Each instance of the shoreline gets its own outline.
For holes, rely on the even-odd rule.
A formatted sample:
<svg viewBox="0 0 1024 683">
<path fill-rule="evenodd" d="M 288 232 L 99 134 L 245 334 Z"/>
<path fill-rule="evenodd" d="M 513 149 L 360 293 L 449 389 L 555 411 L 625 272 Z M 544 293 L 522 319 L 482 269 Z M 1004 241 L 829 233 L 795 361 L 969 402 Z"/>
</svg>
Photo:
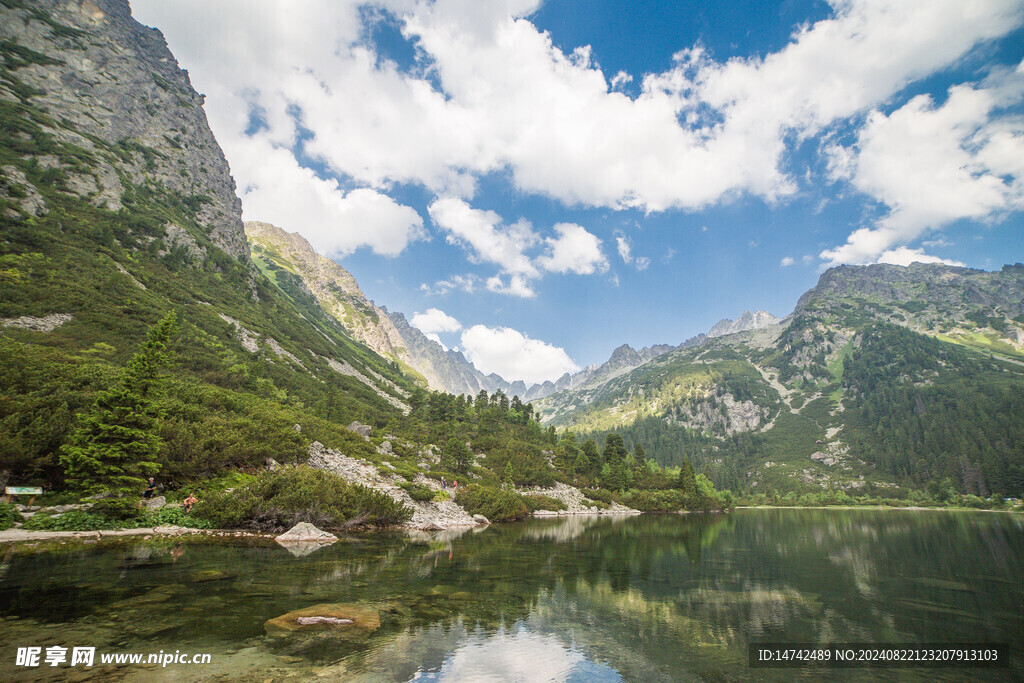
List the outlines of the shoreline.
<svg viewBox="0 0 1024 683">
<path fill-rule="evenodd" d="M 996 510 L 987 508 L 953 507 L 910 506 L 862 505 L 801 506 L 769 505 L 735 505 L 733 510 L 748 509 L 752 510 L 761 509 L 790 509 L 813 510 L 826 510 L 830 509 L 843 510 L 892 510 L 915 511 L 940 511 L 963 512 L 997 512 L 1014 513 L 1013 509 Z"/>
<path fill-rule="evenodd" d="M 114 538 L 138 536 L 159 536 L 168 537 L 205 535 L 209 536 L 254 537 L 262 537 L 273 538 L 273 535 L 241 530 L 219 529 L 203 529 L 175 526 L 160 526 L 129 529 L 84 530 L 74 531 L 60 531 L 26 530 L 18 528 L 12 528 L 0 531 L 0 544 L 64 539 L 99 540 L 106 538 Z"/>
<path fill-rule="evenodd" d="M 147 537 L 209 536 L 243 538 L 264 538 L 273 540 L 278 534 L 229 529 L 204 529 L 176 526 L 159 526 L 127 529 L 60 531 L 24 530 L 16 527 L 0 531 L 0 545 L 68 539 L 90 541 L 97 541 L 110 538 Z M 758 506 L 735 506 L 732 510 L 874 510 L 925 511 L 1013 513 L 1013 510 L 993 510 L 989 509 L 909 506 L 895 507 L 882 505 L 864 506 L 789 506 L 762 505 Z M 537 519 L 546 519 L 582 516 L 621 516 L 628 517 L 646 514 L 667 514 L 636 511 L 620 511 L 612 512 L 603 511 L 567 511 L 532 513 L 527 517 Z M 372 531 L 433 531 L 411 527 L 398 526 L 377 528 Z M 705 511 L 678 511 L 670 514 L 697 514 Z"/>
</svg>

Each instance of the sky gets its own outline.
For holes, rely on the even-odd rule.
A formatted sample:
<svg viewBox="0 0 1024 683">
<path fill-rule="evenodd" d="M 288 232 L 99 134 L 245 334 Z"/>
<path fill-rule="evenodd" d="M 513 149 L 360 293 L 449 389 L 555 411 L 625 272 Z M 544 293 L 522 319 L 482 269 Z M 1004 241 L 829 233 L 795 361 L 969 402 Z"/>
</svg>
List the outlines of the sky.
<svg viewBox="0 0 1024 683">
<path fill-rule="evenodd" d="M 399 312 L 443 346 L 460 350 L 481 370 L 532 384 L 603 361 L 620 345 L 676 344 L 748 309 L 785 316 L 827 267 L 845 264 L 940 262 L 991 270 L 1024 258 L 1024 0 L 671 1 L 667 0 L 408 0 L 289 2 L 282 0 L 132 0 L 134 18 L 163 32 L 172 51 L 206 101 L 207 117 L 233 171 L 246 220 L 262 220 L 299 234 L 351 272 L 373 302 Z"/>
</svg>

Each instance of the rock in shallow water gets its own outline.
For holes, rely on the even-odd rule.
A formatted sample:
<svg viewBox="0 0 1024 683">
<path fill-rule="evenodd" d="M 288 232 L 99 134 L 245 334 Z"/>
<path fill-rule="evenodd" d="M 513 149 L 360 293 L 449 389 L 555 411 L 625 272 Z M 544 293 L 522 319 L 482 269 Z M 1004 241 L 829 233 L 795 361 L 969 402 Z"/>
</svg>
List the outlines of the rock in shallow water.
<svg viewBox="0 0 1024 683">
<path fill-rule="evenodd" d="M 284 533 L 274 539 L 280 542 L 304 542 L 327 543 L 333 542 L 337 540 L 336 536 L 328 532 L 323 531 L 311 524 L 306 522 L 300 522 Z"/>
<path fill-rule="evenodd" d="M 311 632 L 331 631 L 332 635 L 348 638 L 357 639 L 365 637 L 380 627 L 380 615 L 376 608 L 354 604 L 320 604 L 291 612 L 265 622 L 264 627 L 268 635 L 278 637 Z"/>
</svg>

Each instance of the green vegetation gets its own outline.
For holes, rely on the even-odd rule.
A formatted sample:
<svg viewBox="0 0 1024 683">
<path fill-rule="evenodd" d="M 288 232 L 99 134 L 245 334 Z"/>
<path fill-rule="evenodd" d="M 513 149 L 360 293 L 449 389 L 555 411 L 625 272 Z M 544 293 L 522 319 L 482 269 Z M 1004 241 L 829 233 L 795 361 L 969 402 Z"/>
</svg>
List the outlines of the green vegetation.
<svg viewBox="0 0 1024 683">
<path fill-rule="evenodd" d="M 9 503 L 0 503 L 0 530 L 4 530 L 12 527 L 15 523 L 19 523 L 23 521 L 23 517 L 14 505 Z"/>
<path fill-rule="evenodd" d="M 215 493 L 196 504 L 192 514 L 218 528 L 242 528 L 264 531 L 283 531 L 300 522 L 308 522 L 326 530 L 359 525 L 387 526 L 408 520 L 413 511 L 381 492 L 348 482 L 343 478 L 332 473 L 303 466 L 295 466 L 262 473 L 250 483 L 240 489 Z"/>
<path fill-rule="evenodd" d="M 455 499 L 470 515 L 481 514 L 491 522 L 510 521 L 526 516 L 530 511 L 529 507 L 523 496 L 509 490 L 471 484 L 458 490 Z"/>
<path fill-rule="evenodd" d="M 105 494 L 119 498 L 135 498 L 145 483 L 145 476 L 154 474 L 160 469 L 156 460 L 162 442 L 154 427 L 158 416 L 155 399 L 157 392 L 155 385 L 159 369 L 169 363 L 165 349 L 177 326 L 176 317 L 172 311 L 151 329 L 145 344 L 129 363 L 119 384 L 112 389 L 100 392 L 90 412 L 80 420 L 80 425 L 71 435 L 60 458 L 68 486 L 87 494 Z"/>
</svg>

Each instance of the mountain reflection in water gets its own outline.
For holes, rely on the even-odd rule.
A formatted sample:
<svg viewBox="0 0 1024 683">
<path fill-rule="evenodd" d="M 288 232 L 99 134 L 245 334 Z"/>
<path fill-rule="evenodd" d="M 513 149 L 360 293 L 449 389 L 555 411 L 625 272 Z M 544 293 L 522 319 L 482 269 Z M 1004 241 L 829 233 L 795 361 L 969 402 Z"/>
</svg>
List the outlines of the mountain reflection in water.
<svg viewBox="0 0 1024 683">
<path fill-rule="evenodd" d="M 803 673 L 812 678 L 931 680 L 1009 680 L 1024 677 L 1020 648 L 1024 631 L 1024 518 L 1008 514 L 881 510 L 740 510 L 728 515 L 557 518 L 434 534 L 397 532 L 355 536 L 297 557 L 272 542 L 173 539 L 68 547 L 0 547 L 0 680 L 63 678 L 70 667 L 15 667 L 16 647 L 94 645 L 98 652 L 210 652 L 211 665 L 151 667 L 125 665 L 102 675 L 127 680 L 240 680 L 319 675 L 357 680 L 494 681 L 689 680 L 789 680 L 796 671 L 747 668 L 747 646 L 753 642 L 1010 642 L 1010 669 L 813 670 Z M 357 606 L 380 615 L 379 624 L 357 633 L 340 629 L 268 635 L 264 622 L 314 605 Z"/>
</svg>

